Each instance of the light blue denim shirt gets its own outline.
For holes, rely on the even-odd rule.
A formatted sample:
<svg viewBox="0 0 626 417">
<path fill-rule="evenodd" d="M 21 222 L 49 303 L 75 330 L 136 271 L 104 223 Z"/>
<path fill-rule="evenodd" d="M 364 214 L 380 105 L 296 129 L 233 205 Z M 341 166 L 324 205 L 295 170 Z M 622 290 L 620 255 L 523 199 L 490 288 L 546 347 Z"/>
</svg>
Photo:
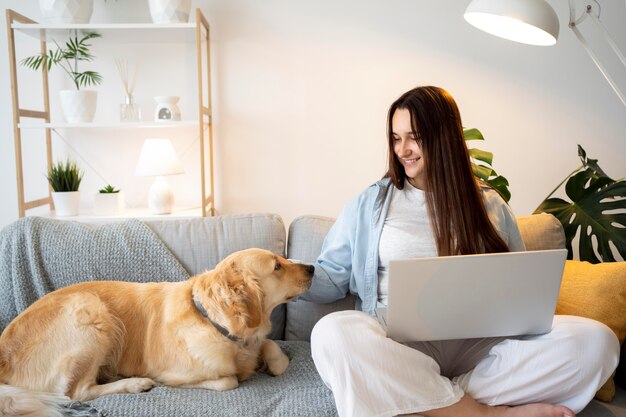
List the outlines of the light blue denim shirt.
<svg viewBox="0 0 626 417">
<path fill-rule="evenodd" d="M 329 303 L 345 297 L 348 291 L 358 296 L 356 308 L 374 316 L 378 294 L 378 247 L 389 204 L 392 191 L 395 187 L 389 178 L 384 178 L 371 185 L 344 208 L 325 238 L 320 255 L 315 263 L 315 272 L 312 285 L 308 292 L 300 298 L 319 303 Z M 525 249 L 515 218 L 509 207 L 495 191 L 488 187 L 481 187 L 483 197 L 488 214 L 496 229 L 511 251 L 521 251 Z"/>
</svg>

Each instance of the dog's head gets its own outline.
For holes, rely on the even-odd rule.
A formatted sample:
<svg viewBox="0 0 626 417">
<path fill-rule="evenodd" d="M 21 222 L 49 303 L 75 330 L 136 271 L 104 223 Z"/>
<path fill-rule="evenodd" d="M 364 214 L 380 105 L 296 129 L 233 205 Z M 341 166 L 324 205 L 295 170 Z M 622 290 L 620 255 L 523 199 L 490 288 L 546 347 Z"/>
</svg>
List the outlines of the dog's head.
<svg viewBox="0 0 626 417">
<path fill-rule="evenodd" d="M 200 276 L 194 288 L 194 296 L 217 321 L 227 327 L 232 334 L 244 337 L 253 333 L 254 329 L 266 323 L 269 332 L 269 315 L 276 306 L 304 293 L 311 285 L 314 267 L 289 261 L 266 250 L 258 249 L 248 249 L 231 254 L 218 264 L 214 270 Z"/>
</svg>

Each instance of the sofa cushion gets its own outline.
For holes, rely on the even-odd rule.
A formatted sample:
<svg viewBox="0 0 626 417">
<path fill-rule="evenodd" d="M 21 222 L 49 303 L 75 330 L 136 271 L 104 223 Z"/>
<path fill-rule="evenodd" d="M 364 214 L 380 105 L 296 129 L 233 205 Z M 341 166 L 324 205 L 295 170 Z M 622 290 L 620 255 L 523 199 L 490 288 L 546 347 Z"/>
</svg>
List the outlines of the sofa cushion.
<svg viewBox="0 0 626 417">
<path fill-rule="evenodd" d="M 289 227 L 287 253 L 288 257 L 310 263 L 314 263 L 319 255 L 325 237 L 334 222 L 333 218 L 318 216 L 302 216 L 293 220 Z M 355 308 L 355 296 L 350 296 L 344 299 L 328 304 L 314 304 L 300 299 L 287 304 L 287 319 L 285 327 L 285 340 L 310 340 L 310 334 L 313 327 L 320 318 L 331 312 Z M 517 217 L 521 235 L 528 250 L 560 249 L 565 247 L 565 239 L 562 227 L 558 219 L 549 214 L 541 214 Z"/>
<path fill-rule="evenodd" d="M 557 303 L 556 313 L 561 314 L 581 316 L 591 318 L 606 324 L 617 336 L 621 345 L 626 337 L 626 277 L 626 262 L 609 262 L 597 264 L 586 262 L 567 260 Z M 597 393 L 596 397 L 604 401 L 610 401 L 615 393 L 615 385 L 612 377 Z"/>
<path fill-rule="evenodd" d="M 516 217 L 521 236 L 528 251 L 539 250 L 561 249 L 566 247 L 565 235 L 561 224 L 557 218 L 550 214 L 543 213 L 541 214 Z"/>
<path fill-rule="evenodd" d="M 319 255 L 325 236 L 334 223 L 335 219 L 329 217 L 308 215 L 299 217 L 293 220 L 289 227 L 287 253 L 289 258 L 308 263 L 314 263 Z M 312 328 L 320 318 L 332 312 L 355 308 L 355 297 L 349 294 L 348 297 L 333 303 L 323 304 L 317 304 L 303 300 L 296 300 L 287 304 L 287 320 L 285 326 L 285 340 L 302 340 L 309 341 Z"/>
<path fill-rule="evenodd" d="M 218 262 L 233 252 L 254 247 L 268 250 L 280 256 L 285 256 L 284 249 L 286 245 L 285 227 L 281 217 L 275 214 L 245 214 L 241 215 L 229 215 L 201 218 L 188 218 L 176 220 L 146 220 L 145 222 L 177 258 L 190 274 L 195 275 L 214 268 Z M 271 315 L 272 331 L 268 336 L 272 339 L 284 339 L 284 333 L 286 309 L 285 305 L 281 304 L 275 308 Z"/>
<path fill-rule="evenodd" d="M 271 251 L 277 255 L 284 256 L 285 240 L 285 227 L 280 216 L 273 214 L 246 214 L 244 215 L 229 215 L 200 218 L 188 218 L 176 220 L 146 220 L 145 222 L 163 242 L 178 259 L 190 274 L 194 275 L 214 268 L 218 262 L 233 252 L 253 247 L 257 247 Z"/>
</svg>

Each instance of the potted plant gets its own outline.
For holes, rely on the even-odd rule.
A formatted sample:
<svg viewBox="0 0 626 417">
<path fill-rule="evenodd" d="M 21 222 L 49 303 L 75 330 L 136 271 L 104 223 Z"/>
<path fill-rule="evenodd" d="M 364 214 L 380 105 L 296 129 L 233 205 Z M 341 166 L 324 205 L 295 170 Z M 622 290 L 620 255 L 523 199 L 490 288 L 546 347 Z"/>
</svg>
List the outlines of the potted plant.
<svg viewBox="0 0 626 417">
<path fill-rule="evenodd" d="M 615 180 L 609 177 L 598 165 L 598 160 L 588 158 L 584 149 L 578 144 L 578 155 L 583 164 L 570 174 L 546 197 L 533 214 L 545 212 L 554 215 L 563 225 L 568 253 L 568 259 L 574 259 L 573 247 L 577 244 L 579 260 L 594 263 L 620 261 L 619 257 L 626 258 L 626 235 L 624 227 L 626 223 L 626 181 L 622 179 Z M 551 196 L 561 187 L 565 183 L 565 192 L 570 201 Z"/>
<path fill-rule="evenodd" d="M 95 214 L 100 216 L 115 215 L 119 215 L 124 209 L 124 193 L 118 189 L 111 185 L 106 185 L 95 194 L 94 203 L 94 208 Z"/>
<path fill-rule="evenodd" d="M 86 32 L 79 36 L 78 31 L 74 31 L 63 47 L 55 41 L 56 49 L 51 49 L 47 52 L 22 59 L 21 64 L 34 70 L 38 70 L 45 67 L 49 70 L 54 66 L 58 66 L 63 69 L 73 82 L 76 88 L 75 90 L 61 90 L 60 94 L 62 110 L 68 123 L 79 123 L 92 122 L 95 115 L 97 98 L 97 91 L 91 90 L 81 90 L 82 86 L 99 85 L 102 81 L 101 75 L 93 71 L 79 71 L 78 64 L 82 61 L 92 61 L 94 57 L 89 50 L 91 44 L 87 42 L 91 39 L 102 37 L 98 32 Z"/>
<path fill-rule="evenodd" d="M 80 198 L 79 187 L 82 180 L 83 174 L 76 163 L 67 160 L 65 163 L 59 161 L 50 168 L 47 175 L 47 179 L 53 191 L 52 196 L 57 216 L 74 216 L 78 215 Z"/>
</svg>

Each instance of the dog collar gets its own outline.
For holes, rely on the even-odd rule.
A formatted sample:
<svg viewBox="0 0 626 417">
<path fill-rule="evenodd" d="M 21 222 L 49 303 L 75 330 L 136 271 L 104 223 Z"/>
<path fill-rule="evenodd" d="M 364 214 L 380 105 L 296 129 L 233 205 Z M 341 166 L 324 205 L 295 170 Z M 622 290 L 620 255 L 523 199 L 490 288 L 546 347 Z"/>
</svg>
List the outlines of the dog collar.
<svg viewBox="0 0 626 417">
<path fill-rule="evenodd" d="M 207 311 L 205 309 L 198 301 L 194 296 L 193 301 L 196 308 L 200 313 L 204 317 L 224 336 L 228 338 L 228 339 L 232 341 L 237 342 L 241 340 L 239 337 L 233 335 L 225 328 L 211 319 L 208 315 Z"/>
</svg>

